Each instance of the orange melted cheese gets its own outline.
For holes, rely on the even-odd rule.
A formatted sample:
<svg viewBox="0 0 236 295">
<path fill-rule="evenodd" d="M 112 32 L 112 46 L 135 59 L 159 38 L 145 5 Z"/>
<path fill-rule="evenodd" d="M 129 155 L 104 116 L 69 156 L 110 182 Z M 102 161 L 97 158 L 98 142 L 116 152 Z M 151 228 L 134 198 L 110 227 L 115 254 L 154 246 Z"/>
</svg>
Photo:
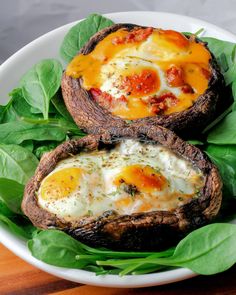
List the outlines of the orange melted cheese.
<svg viewBox="0 0 236 295">
<path fill-rule="evenodd" d="M 112 114 L 116 115 L 120 117 L 128 120 L 132 120 L 137 118 L 141 118 L 151 116 L 153 116 L 151 109 L 147 107 L 147 104 L 140 99 L 136 98 L 130 98 L 127 103 L 127 106 L 124 107 L 120 106 L 116 107 L 112 110 Z"/>
<path fill-rule="evenodd" d="M 86 55 L 81 54 L 75 57 L 67 67 L 66 74 L 74 78 L 78 78 L 82 77 L 83 86 L 86 90 L 97 89 L 106 89 L 112 99 L 108 103 L 106 100 L 106 95 L 97 101 L 103 107 L 108 108 L 110 112 L 125 119 L 135 119 L 160 114 L 169 114 L 182 111 L 192 106 L 199 96 L 204 93 L 207 88 L 211 73 L 209 63 L 211 56 L 210 52 L 201 43 L 197 43 L 193 38 L 188 39 L 183 35 L 175 31 L 169 30 L 154 29 L 150 35 L 144 40 L 136 40 L 132 42 L 114 42 L 114 40 L 126 40 L 129 36 L 130 32 L 124 29 L 119 30 L 110 34 L 100 41 L 92 52 Z M 167 77 L 168 69 L 173 66 L 181 70 L 184 84 L 177 87 L 169 86 Z M 177 99 L 162 99 L 162 94 L 171 93 Z M 181 86 L 187 86 L 190 91 L 184 91 Z M 119 65 L 120 60 L 125 62 L 123 66 Z M 114 81 L 107 86 L 105 85 L 110 80 Z M 123 100 L 120 104 L 120 96 Z M 154 97 L 157 101 L 153 102 Z M 124 104 L 124 96 L 126 100 Z"/>
<path fill-rule="evenodd" d="M 123 49 L 132 48 L 136 44 L 118 44 L 120 45 L 113 44 L 112 40 L 117 37 L 124 37 L 127 35 L 127 31 L 123 30 L 118 31 L 110 34 L 100 42 L 99 42 L 95 48 L 90 54 L 86 55 L 81 54 L 74 57 L 74 58 L 68 66 L 66 72 L 67 75 L 74 78 L 78 78 L 83 77 L 83 84 L 84 88 L 88 90 L 92 88 L 100 88 L 102 82 L 100 74 L 102 65 L 106 64 L 110 60 L 118 53 Z"/>
</svg>

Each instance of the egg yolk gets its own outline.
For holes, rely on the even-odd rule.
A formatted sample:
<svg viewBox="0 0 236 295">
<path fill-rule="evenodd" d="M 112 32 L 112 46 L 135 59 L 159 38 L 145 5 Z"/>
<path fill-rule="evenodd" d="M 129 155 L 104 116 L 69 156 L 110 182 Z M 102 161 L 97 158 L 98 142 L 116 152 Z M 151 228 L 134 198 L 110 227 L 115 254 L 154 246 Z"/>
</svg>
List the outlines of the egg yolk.
<svg viewBox="0 0 236 295">
<path fill-rule="evenodd" d="M 43 182 L 41 186 L 41 197 L 45 200 L 56 200 L 60 199 L 65 198 L 70 195 L 73 191 L 75 191 L 79 184 L 80 179 L 83 171 L 79 168 L 64 168 L 64 169 L 56 171 L 56 172 L 48 176 Z"/>
<path fill-rule="evenodd" d="M 151 167 L 150 166 L 136 165 L 131 165 L 124 168 L 123 168 L 119 175 L 115 178 L 114 183 L 117 187 L 124 183 L 126 185 L 131 185 L 136 188 L 138 192 L 151 193 L 155 191 L 161 191 L 165 186 L 167 182 L 166 178 L 157 171 Z"/>
<path fill-rule="evenodd" d="M 188 46 L 189 44 L 188 39 L 182 34 L 176 31 L 172 30 L 164 30 L 160 29 L 159 31 L 160 37 L 168 42 L 170 42 L 177 46 L 181 48 L 184 48 Z"/>
<path fill-rule="evenodd" d="M 139 73 L 135 73 L 131 75 L 127 76 L 124 76 L 121 80 L 121 82 L 120 89 L 124 90 L 129 98 L 134 97 L 138 98 L 147 95 L 154 93 L 159 89 L 160 85 L 160 81 L 158 76 L 156 72 L 150 69 L 144 69 Z"/>
</svg>

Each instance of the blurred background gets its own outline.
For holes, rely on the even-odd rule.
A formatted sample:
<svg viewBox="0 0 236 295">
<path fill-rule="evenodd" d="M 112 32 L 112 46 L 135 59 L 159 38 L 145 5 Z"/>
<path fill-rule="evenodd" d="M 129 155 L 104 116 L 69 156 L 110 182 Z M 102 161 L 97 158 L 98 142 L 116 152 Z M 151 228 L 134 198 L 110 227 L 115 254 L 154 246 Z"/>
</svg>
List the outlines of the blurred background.
<svg viewBox="0 0 236 295">
<path fill-rule="evenodd" d="M 124 11 L 141 10 L 159 11 L 176 13 L 199 18 L 208 21 L 236 34 L 236 0 L 225 0 L 221 1 L 217 0 L 0 0 L 1 7 L 0 14 L 0 64 L 4 61 L 11 55 L 26 44 L 43 34 L 53 29 L 65 24 L 85 17 L 89 14 L 94 12 L 103 13 Z"/>
</svg>

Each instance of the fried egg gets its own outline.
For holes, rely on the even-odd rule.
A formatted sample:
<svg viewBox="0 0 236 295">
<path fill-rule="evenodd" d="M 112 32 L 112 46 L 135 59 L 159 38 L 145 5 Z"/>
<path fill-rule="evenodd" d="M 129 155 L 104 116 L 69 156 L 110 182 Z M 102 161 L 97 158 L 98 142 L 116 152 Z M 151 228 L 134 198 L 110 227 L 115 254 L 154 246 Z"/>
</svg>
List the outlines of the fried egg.
<svg viewBox="0 0 236 295">
<path fill-rule="evenodd" d="M 204 185 L 205 178 L 200 170 L 192 166 L 190 162 L 178 156 L 168 149 L 160 145 L 154 145 L 150 143 L 142 143 L 129 139 L 123 141 L 111 150 L 102 150 L 79 154 L 68 158 L 59 162 L 56 167 L 42 182 L 37 194 L 37 200 L 40 207 L 58 216 L 67 220 L 75 220 L 82 217 L 93 216 L 98 216 L 107 211 L 113 210 L 120 214 L 129 214 L 141 212 L 148 212 L 158 210 L 173 210 L 191 199 L 198 197 L 198 193 Z"/>
</svg>

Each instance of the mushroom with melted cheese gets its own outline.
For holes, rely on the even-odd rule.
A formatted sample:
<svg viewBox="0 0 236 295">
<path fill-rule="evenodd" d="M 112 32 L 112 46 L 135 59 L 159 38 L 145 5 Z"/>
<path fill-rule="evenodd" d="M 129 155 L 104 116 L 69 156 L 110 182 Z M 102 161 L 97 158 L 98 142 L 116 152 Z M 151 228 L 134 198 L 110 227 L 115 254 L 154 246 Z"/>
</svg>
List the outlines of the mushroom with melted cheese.
<svg viewBox="0 0 236 295">
<path fill-rule="evenodd" d="M 90 133 L 95 133 L 110 130 L 114 127 L 124 127 L 131 123 L 138 125 L 146 124 L 159 125 L 169 128 L 180 134 L 188 132 L 199 131 L 207 125 L 217 113 L 218 104 L 222 104 L 221 94 L 224 88 L 224 81 L 214 58 L 205 44 L 193 36 L 187 37 L 176 31 L 137 26 L 130 24 L 116 24 L 95 34 L 74 58 L 68 66 L 63 76 L 62 83 L 62 91 L 66 106 L 79 127 Z"/>
</svg>

